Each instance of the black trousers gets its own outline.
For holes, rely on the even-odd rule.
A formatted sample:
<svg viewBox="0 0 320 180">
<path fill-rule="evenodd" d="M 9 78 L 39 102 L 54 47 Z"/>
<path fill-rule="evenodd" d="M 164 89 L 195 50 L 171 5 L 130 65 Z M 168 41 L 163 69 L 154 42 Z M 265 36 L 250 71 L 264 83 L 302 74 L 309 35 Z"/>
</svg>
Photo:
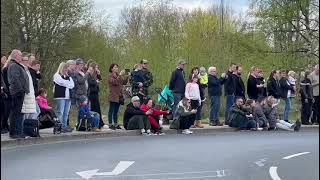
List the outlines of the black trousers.
<svg viewBox="0 0 320 180">
<path fill-rule="evenodd" d="M 179 119 L 180 125 L 179 129 L 186 130 L 184 129 L 188 129 L 192 126 L 190 125 L 193 125 L 195 120 L 193 116 L 195 115 L 189 115 L 191 116 L 187 116 L 181 117 Z"/>
<path fill-rule="evenodd" d="M 21 112 L 24 99 L 24 94 L 25 93 L 13 96 L 12 97 L 12 103 L 10 115 L 9 119 L 10 121 L 10 125 L 9 134 L 10 136 L 19 135 L 23 135 L 23 115 Z"/>
<path fill-rule="evenodd" d="M 311 115 L 312 109 L 312 104 L 313 104 L 311 99 L 308 99 L 308 103 L 306 103 L 303 99 L 301 103 L 302 103 L 301 119 L 302 124 L 307 124 L 309 123 L 309 119 Z"/>
<path fill-rule="evenodd" d="M 149 121 L 146 115 L 135 115 L 129 120 L 127 129 L 129 130 L 133 130 L 137 129 L 142 130 L 140 129 L 150 130 L 151 128 L 150 122 Z"/>
<path fill-rule="evenodd" d="M 8 120 L 9 118 L 11 106 L 11 100 L 7 99 L 1 97 L 1 130 L 9 130 Z"/>
<path fill-rule="evenodd" d="M 199 101 L 197 100 L 191 100 L 191 109 L 196 109 L 197 111 L 197 113 L 196 114 L 192 114 L 191 117 L 193 120 L 193 121 L 198 120 L 202 119 L 201 118 L 201 111 L 202 107 L 199 105 Z"/>
<path fill-rule="evenodd" d="M 90 110 L 98 113 L 100 117 L 99 124 L 99 128 L 103 127 L 104 125 L 104 123 L 102 117 L 100 105 L 99 94 L 90 94 L 88 98 L 89 98 L 90 106 Z"/>
<path fill-rule="evenodd" d="M 313 123 L 319 123 L 320 121 L 320 115 L 319 111 L 320 101 L 319 96 L 314 96 L 315 102 L 313 104 L 313 108 L 312 106 L 313 112 L 312 124 Z"/>
</svg>

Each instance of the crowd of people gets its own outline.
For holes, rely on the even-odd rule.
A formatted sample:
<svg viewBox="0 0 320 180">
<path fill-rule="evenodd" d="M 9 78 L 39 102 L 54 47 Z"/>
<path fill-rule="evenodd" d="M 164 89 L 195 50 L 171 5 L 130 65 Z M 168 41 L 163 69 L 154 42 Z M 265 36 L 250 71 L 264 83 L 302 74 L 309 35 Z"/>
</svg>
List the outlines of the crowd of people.
<svg viewBox="0 0 320 180">
<path fill-rule="evenodd" d="M 123 123 L 123 128 L 129 130 L 138 129 L 144 135 L 163 134 L 160 118 L 172 114 L 174 120 L 169 128 L 180 129 L 185 134 L 192 134 L 191 128 L 203 128 L 201 115 L 204 102 L 210 101 L 209 118 L 209 125 L 214 126 L 222 126 L 223 122 L 219 119 L 222 91 L 223 89 L 226 102 L 224 117 L 224 124 L 238 129 L 251 130 L 273 130 L 278 128 L 287 130 L 298 131 L 301 124 L 319 124 L 319 65 L 315 66 L 312 72 L 306 71 L 300 75 L 301 79 L 297 80 L 297 75 L 294 71 L 280 70 L 273 70 L 268 78 L 264 79 L 263 70 L 255 66 L 251 68 L 245 84 L 242 78 L 242 67 L 234 63 L 231 64 L 227 72 L 218 75 L 216 67 L 209 67 L 207 72 L 205 67 L 193 67 L 189 75 L 185 75 L 186 60 L 180 59 L 177 64 L 177 68 L 172 72 L 169 85 L 173 98 L 172 110 L 164 110 L 155 105 L 154 100 L 149 96 L 150 87 L 153 83 L 153 76 L 149 69 L 148 60 L 144 59 L 132 69 L 124 69 L 119 72 L 119 64 L 111 64 L 109 68 L 109 74 L 106 78 L 108 89 L 108 128 L 114 130 L 122 128 L 118 122 L 118 114 L 120 106 L 125 104 L 125 100 L 129 95 L 130 101 L 125 108 Z M 69 125 L 70 109 L 76 109 L 78 113 L 77 119 L 89 118 L 92 125 L 92 130 L 98 132 L 107 127 L 103 120 L 100 105 L 100 84 L 102 77 L 97 63 L 91 59 L 86 62 L 80 58 L 76 58 L 60 63 L 57 72 L 51 77 L 54 84 L 53 93 L 56 109 L 49 105 L 47 98 L 47 89 L 39 86 L 39 82 L 42 78 L 40 62 L 34 54 L 22 52 L 15 48 L 9 55 L 1 54 L 1 133 L 9 133 L 10 138 L 24 138 L 23 123 L 25 119 L 39 119 L 40 113 L 47 113 L 53 120 L 61 122 L 62 126 L 61 132 L 72 132 L 74 128 Z M 289 122 L 289 113 L 291 109 L 291 101 L 299 95 L 301 103 L 301 118 L 293 124 Z M 279 114 L 279 104 L 282 100 L 285 105 L 284 112 Z M 128 83 L 130 84 L 130 92 L 125 88 Z"/>
</svg>

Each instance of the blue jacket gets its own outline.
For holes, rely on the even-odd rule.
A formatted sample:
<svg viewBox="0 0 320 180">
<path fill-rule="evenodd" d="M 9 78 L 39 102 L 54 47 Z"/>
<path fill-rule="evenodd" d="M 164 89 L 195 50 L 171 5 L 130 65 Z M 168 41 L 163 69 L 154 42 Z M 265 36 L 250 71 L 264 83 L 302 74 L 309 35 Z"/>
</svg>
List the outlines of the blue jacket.
<svg viewBox="0 0 320 180">
<path fill-rule="evenodd" d="M 224 78 L 219 78 L 219 79 L 215 76 L 209 74 L 208 79 L 208 93 L 210 97 L 213 96 L 221 96 L 222 94 L 222 86 L 226 81 L 226 79 Z"/>
<path fill-rule="evenodd" d="M 80 105 L 78 115 L 78 119 L 83 119 L 85 117 L 91 117 L 92 113 L 91 113 L 88 105 Z"/>
</svg>

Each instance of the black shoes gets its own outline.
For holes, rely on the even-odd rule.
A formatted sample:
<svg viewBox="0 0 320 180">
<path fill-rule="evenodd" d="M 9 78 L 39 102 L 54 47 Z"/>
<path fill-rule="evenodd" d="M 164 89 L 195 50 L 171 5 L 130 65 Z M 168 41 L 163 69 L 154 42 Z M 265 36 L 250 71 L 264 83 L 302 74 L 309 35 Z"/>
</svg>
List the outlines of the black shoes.
<svg viewBox="0 0 320 180">
<path fill-rule="evenodd" d="M 295 122 L 294 131 L 299 131 L 301 127 L 301 122 L 302 121 L 298 120 Z"/>
</svg>

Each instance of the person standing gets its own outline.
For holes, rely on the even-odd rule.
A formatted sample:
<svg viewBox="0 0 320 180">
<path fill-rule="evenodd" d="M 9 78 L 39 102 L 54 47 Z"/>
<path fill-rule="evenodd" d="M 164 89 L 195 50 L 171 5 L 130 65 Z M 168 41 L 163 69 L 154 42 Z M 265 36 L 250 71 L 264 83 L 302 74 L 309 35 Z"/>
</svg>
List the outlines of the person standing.
<svg viewBox="0 0 320 180">
<path fill-rule="evenodd" d="M 23 65 L 21 65 L 22 61 L 22 54 L 20 50 L 16 49 L 14 49 L 11 54 L 11 58 L 10 63 L 8 67 L 8 74 L 7 72 L 8 77 L 9 89 L 11 97 L 12 103 L 10 116 L 9 121 L 10 119 L 10 127 L 9 136 L 12 138 L 23 138 L 25 137 L 23 133 L 23 115 L 21 112 L 25 94 L 26 94 L 30 93 L 29 84 L 29 79 Z"/>
<path fill-rule="evenodd" d="M 35 96 L 39 95 L 37 94 L 39 90 L 39 82 L 41 79 L 42 78 L 40 70 L 41 66 L 40 61 L 36 60 L 33 54 L 29 54 L 29 61 L 30 65 L 29 70 L 32 78 L 34 90 L 35 94 L 36 92 Z"/>
<path fill-rule="evenodd" d="M 173 93 L 174 99 L 174 104 L 172 109 L 173 111 L 173 118 L 175 119 L 177 116 L 176 111 L 178 104 L 184 96 L 186 83 L 185 80 L 185 75 L 184 70 L 185 66 L 187 63 L 184 59 L 180 59 L 178 62 L 178 64 L 176 70 L 172 72 L 172 73 L 169 85 L 169 91 L 170 89 Z"/>
<path fill-rule="evenodd" d="M 149 87 L 153 84 L 153 76 L 149 69 L 149 64 L 148 60 L 144 59 L 140 61 L 140 63 L 142 67 L 142 74 L 144 81 L 142 84 L 143 86 L 143 90 L 145 97 L 149 95 L 149 89 L 148 91 Z"/>
<path fill-rule="evenodd" d="M 282 76 L 279 82 L 280 83 L 281 97 L 285 102 L 285 107 L 283 115 L 283 120 L 287 122 L 288 122 L 289 114 L 289 113 L 291 109 L 291 91 L 294 91 L 293 87 L 290 84 L 288 80 L 287 70 L 282 70 L 281 72 L 281 76 Z"/>
<path fill-rule="evenodd" d="M 319 91 L 319 64 L 318 64 L 314 67 L 314 71 L 310 74 L 310 79 L 312 84 L 313 92 L 313 97 L 315 101 L 313 104 L 313 112 L 312 123 L 315 124 L 319 124 L 320 118 L 319 108 L 320 104 Z"/>
<path fill-rule="evenodd" d="M 29 54 L 27 53 L 23 53 L 22 61 L 21 63 L 25 69 L 26 72 L 29 80 L 29 93 L 27 93 L 25 94 L 21 112 L 24 114 L 24 119 L 37 119 L 37 118 L 40 113 L 40 107 L 39 109 L 37 102 L 36 104 L 35 94 L 36 94 L 33 81 L 32 76 L 29 70 L 30 69 L 30 65 Z"/>
<path fill-rule="evenodd" d="M 218 78 L 217 76 L 217 72 L 216 67 L 209 67 L 208 72 L 209 76 L 208 77 L 208 91 L 209 97 L 211 101 L 211 105 L 209 119 L 209 125 L 214 126 L 220 126 L 222 125 L 219 120 L 220 100 L 220 98 L 222 94 L 222 86 L 225 82 L 227 78 L 226 74 L 224 73 L 221 78 Z"/>
<path fill-rule="evenodd" d="M 8 62 L 7 56 L 5 54 L 1 54 L 1 107 L 1 134 L 7 133 L 9 130 L 8 120 L 10 112 L 11 103 L 10 98 L 8 86 L 7 73 L 7 67 L 5 67 Z M 2 70 L 6 69 L 6 75 L 4 71 Z"/>
<path fill-rule="evenodd" d="M 225 118 L 225 124 L 227 125 L 229 124 L 228 117 L 229 111 L 232 105 L 234 104 L 235 100 L 235 93 L 236 87 L 234 74 L 233 74 L 236 70 L 236 65 L 235 63 L 231 63 L 229 67 L 229 69 L 227 73 L 226 74 L 227 78 L 225 83 L 224 84 L 224 94 L 226 98 Z"/>
<path fill-rule="evenodd" d="M 280 92 L 280 85 L 279 80 L 280 74 L 279 70 L 273 70 L 270 74 L 270 75 L 267 82 L 267 94 L 268 96 L 272 96 L 276 99 L 279 99 L 281 97 Z"/>
<path fill-rule="evenodd" d="M 84 62 L 81 58 L 78 58 L 76 61 L 75 82 L 74 80 L 75 86 L 75 92 L 76 104 L 78 107 L 79 103 L 79 97 L 82 96 L 87 96 L 87 91 L 88 87 L 87 80 L 87 74 L 86 74 L 83 72 Z"/>
<path fill-rule="evenodd" d="M 201 105 L 201 100 L 200 91 L 198 83 L 198 76 L 197 74 L 193 74 L 191 78 L 187 84 L 186 83 L 185 93 L 185 97 L 191 101 L 191 108 L 194 109 L 198 110 Z M 195 123 L 195 127 L 202 128 L 204 127 L 201 122 L 202 121 L 197 119 L 197 113 L 194 117 Z"/>
<path fill-rule="evenodd" d="M 76 82 L 76 79 L 75 75 L 76 71 L 76 61 L 71 59 L 71 60 L 66 61 L 66 63 L 68 67 L 68 76 L 71 77 L 74 82 Z M 75 88 L 69 90 L 71 102 L 72 105 L 76 105 L 75 90 Z M 69 118 L 68 120 L 68 126 L 69 124 Z"/>
<path fill-rule="evenodd" d="M 72 132 L 73 128 L 72 129 L 69 125 L 68 127 L 67 121 L 69 114 L 71 104 L 70 95 L 70 89 L 74 89 L 74 84 L 73 80 L 68 74 L 68 64 L 67 64 L 63 62 L 61 63 L 60 63 L 59 67 L 53 78 L 54 84 L 54 98 L 56 102 L 57 106 L 57 115 L 62 124 L 62 132 Z"/>
<path fill-rule="evenodd" d="M 310 72 L 305 72 L 303 79 L 300 84 L 300 90 L 302 107 L 301 118 L 301 123 L 305 125 L 309 125 L 310 122 L 309 121 L 311 114 L 312 110 L 313 98 L 313 93 L 311 81 L 310 82 L 309 76 Z"/>
<path fill-rule="evenodd" d="M 122 89 L 125 84 L 127 83 L 127 79 L 125 80 L 123 79 L 124 71 L 121 72 L 119 76 L 118 72 L 119 66 L 116 64 L 111 64 L 109 68 L 108 82 L 109 90 L 109 98 L 108 96 L 109 104 L 108 118 L 109 124 L 109 128 L 114 130 L 117 129 L 121 129 L 120 125 L 118 123 L 118 113 L 120 105 L 124 103 L 124 98 Z"/>
<path fill-rule="evenodd" d="M 259 69 L 256 67 L 252 67 L 251 70 L 247 83 L 247 92 L 249 99 L 258 100 L 259 96 L 263 90 L 264 86 L 260 81 L 259 78 Z"/>
<path fill-rule="evenodd" d="M 104 122 L 103 121 L 101 112 L 99 95 L 100 91 L 99 85 L 101 80 L 102 80 L 100 73 L 100 71 L 96 62 L 92 61 L 88 66 L 87 73 L 88 93 L 88 98 L 91 110 L 98 113 L 99 115 L 99 129 L 104 126 Z"/>
<path fill-rule="evenodd" d="M 241 97 L 244 100 L 246 100 L 245 93 L 245 86 L 243 81 L 241 77 L 242 73 L 242 67 L 238 65 L 237 67 L 236 65 L 236 70 L 234 74 L 235 74 L 235 82 L 236 80 L 235 85 L 236 83 L 235 97 L 237 98 Z"/>
</svg>

